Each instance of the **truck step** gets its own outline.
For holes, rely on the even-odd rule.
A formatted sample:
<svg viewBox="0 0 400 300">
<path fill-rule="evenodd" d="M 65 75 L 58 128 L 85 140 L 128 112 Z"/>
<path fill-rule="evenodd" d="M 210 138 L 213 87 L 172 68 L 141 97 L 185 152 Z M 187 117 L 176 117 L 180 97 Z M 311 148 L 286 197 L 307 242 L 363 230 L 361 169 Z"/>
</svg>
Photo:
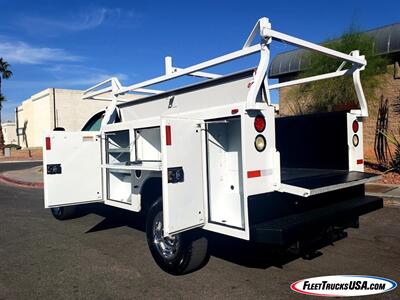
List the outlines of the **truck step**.
<svg viewBox="0 0 400 300">
<path fill-rule="evenodd" d="M 292 215 L 253 225 L 251 229 L 251 239 L 257 242 L 279 245 L 288 245 L 299 240 L 306 238 L 315 233 L 328 226 L 339 225 L 338 222 L 344 222 L 351 219 L 357 218 L 361 215 L 374 211 L 383 207 L 383 199 L 378 197 L 366 196 L 361 196 L 336 203 L 331 205 L 301 213 Z"/>
</svg>

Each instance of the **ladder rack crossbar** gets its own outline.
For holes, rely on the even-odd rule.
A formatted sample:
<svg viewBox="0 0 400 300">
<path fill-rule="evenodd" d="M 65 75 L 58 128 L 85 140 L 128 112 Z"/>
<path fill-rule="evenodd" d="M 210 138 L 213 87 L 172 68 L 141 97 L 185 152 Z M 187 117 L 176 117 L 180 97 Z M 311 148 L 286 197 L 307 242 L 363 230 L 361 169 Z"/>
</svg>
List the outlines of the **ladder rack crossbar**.
<svg viewBox="0 0 400 300">
<path fill-rule="evenodd" d="M 160 83 L 176 78 L 180 77 L 214 66 L 243 57 L 253 54 L 261 50 L 261 44 L 257 44 L 250 47 L 246 48 L 212 59 L 192 66 L 187 68 L 180 69 L 173 73 L 164 75 L 158 77 L 125 87 L 120 90 L 114 94 L 119 95 L 140 88 Z"/>
<path fill-rule="evenodd" d="M 356 113 L 363 117 L 368 116 L 368 109 L 360 78 L 360 71 L 364 70 L 367 63 L 364 56 L 359 54 L 359 50 L 354 50 L 349 54 L 344 53 L 310 42 L 276 31 L 271 29 L 271 24 L 268 19 L 264 17 L 258 20 L 247 39 L 242 49 L 184 68 L 173 67 L 172 62 L 172 58 L 167 56 L 165 59 L 165 74 L 148 80 L 127 86 L 122 86 L 116 77 L 111 78 L 100 83 L 91 88 L 87 89 L 84 93 L 83 99 L 94 99 L 98 96 L 105 93 L 109 93 L 114 100 L 113 105 L 110 105 L 107 110 L 116 110 L 118 96 L 128 93 L 160 94 L 162 91 L 146 88 L 147 87 L 187 75 L 211 79 L 216 79 L 222 75 L 204 72 L 202 70 L 257 53 L 261 53 L 259 63 L 253 75 L 253 81 L 249 88 L 246 101 L 246 110 L 254 110 L 261 109 L 267 105 L 271 105 L 270 90 L 281 88 L 298 84 L 321 80 L 347 75 L 351 75 L 353 79 L 355 91 L 360 105 L 360 110 Z M 295 79 L 287 82 L 269 85 L 268 81 L 267 74 L 270 57 L 270 42 L 277 41 L 290 44 L 298 47 L 314 51 L 341 60 L 342 62 L 338 69 L 334 72 L 299 79 Z M 263 85 L 266 97 L 265 102 L 261 103 L 256 101 L 259 90 Z M 103 120 L 104 125 L 109 122 L 108 115 L 112 115 L 111 111 Z M 342 70 L 346 62 L 352 64 L 348 69 Z M 110 86 L 98 90 L 98 88 L 110 82 Z M 260 41 L 253 44 L 257 36 L 260 37 Z M 134 99 L 127 102 L 133 102 L 138 99 Z"/>
</svg>

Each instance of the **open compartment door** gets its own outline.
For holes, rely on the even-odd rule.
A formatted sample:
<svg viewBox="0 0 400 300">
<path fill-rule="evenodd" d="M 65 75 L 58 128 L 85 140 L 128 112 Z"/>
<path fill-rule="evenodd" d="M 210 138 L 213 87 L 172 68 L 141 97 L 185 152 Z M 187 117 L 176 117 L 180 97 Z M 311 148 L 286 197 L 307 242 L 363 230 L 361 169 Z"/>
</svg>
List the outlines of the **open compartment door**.
<svg viewBox="0 0 400 300">
<path fill-rule="evenodd" d="M 46 208 L 52 207 L 63 206 L 102 201 L 101 150 L 99 132 L 70 132 L 54 131 L 45 135 L 43 151 L 44 196 Z"/>
<path fill-rule="evenodd" d="M 189 119 L 167 118 L 162 120 L 161 125 L 162 157 L 163 208 L 164 230 L 164 235 L 166 236 L 204 225 L 205 223 L 205 197 L 204 160 L 203 155 L 205 155 L 204 134 L 204 125 L 202 121 Z"/>
</svg>

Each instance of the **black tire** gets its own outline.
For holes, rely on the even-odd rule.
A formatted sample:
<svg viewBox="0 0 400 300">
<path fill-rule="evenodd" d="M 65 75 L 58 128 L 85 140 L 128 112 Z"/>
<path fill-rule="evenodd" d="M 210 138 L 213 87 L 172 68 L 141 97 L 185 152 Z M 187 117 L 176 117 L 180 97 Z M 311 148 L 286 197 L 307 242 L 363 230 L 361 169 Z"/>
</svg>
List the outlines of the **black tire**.
<svg viewBox="0 0 400 300">
<path fill-rule="evenodd" d="M 170 274 L 175 275 L 181 275 L 189 273 L 199 269 L 207 263 L 209 257 L 208 250 L 208 240 L 202 235 L 200 230 L 192 230 L 174 235 L 173 239 L 163 238 L 161 242 L 164 246 L 169 245 L 173 250 L 163 254 L 160 246 L 160 242 L 157 243 L 157 233 L 160 233 L 156 228 L 161 216 L 161 227 L 162 225 L 162 199 L 160 198 L 149 208 L 146 220 L 146 232 L 148 245 L 155 261 L 161 269 Z"/>
<path fill-rule="evenodd" d="M 59 207 L 51 208 L 52 215 L 57 219 L 60 220 L 64 220 L 71 219 L 77 216 L 77 206 L 67 206 L 63 207 Z"/>
</svg>

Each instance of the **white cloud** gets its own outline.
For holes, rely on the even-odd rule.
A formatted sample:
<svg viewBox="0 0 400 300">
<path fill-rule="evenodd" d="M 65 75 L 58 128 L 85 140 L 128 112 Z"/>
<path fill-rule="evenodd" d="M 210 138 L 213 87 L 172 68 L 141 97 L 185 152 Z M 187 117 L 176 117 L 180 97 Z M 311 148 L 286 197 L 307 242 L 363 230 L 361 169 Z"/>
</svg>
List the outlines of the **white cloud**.
<svg viewBox="0 0 400 300">
<path fill-rule="evenodd" d="M 63 49 L 57 48 L 39 47 L 35 47 L 21 41 L 5 41 L 0 38 L 0 55 L 10 63 L 25 64 L 42 64 L 52 62 L 79 61 L 81 58 L 77 56 L 69 54 Z"/>
<path fill-rule="evenodd" d="M 116 77 L 121 80 L 126 80 L 129 78 L 126 74 L 110 72 L 103 69 L 74 64 L 56 64 L 43 68 L 42 71 L 43 77 L 39 80 L 18 80 L 15 78 L 7 82 L 7 87 L 11 92 L 16 89 L 32 90 L 33 88 L 37 92 L 38 90 L 52 87 L 59 88 L 78 88 L 85 89 L 91 86 L 111 77 Z M 130 76 L 135 76 L 134 74 L 130 74 Z"/>
<path fill-rule="evenodd" d="M 108 12 L 108 10 L 104 8 L 100 8 L 89 12 L 83 12 L 76 15 L 72 17 L 65 19 L 48 19 L 40 17 L 28 17 L 24 19 L 23 26 L 31 26 L 34 28 L 38 27 L 43 29 L 47 28 L 53 30 L 66 30 L 75 31 L 91 29 L 97 27 L 103 23 Z"/>
<path fill-rule="evenodd" d="M 36 32 L 38 31 L 45 34 L 53 35 L 57 35 L 61 32 L 67 32 L 65 31 L 73 32 L 94 29 L 107 22 L 118 21 L 118 22 L 114 24 L 120 25 L 125 23 L 124 21 L 129 20 L 129 24 L 135 24 L 135 21 L 141 16 L 132 10 L 126 11 L 119 8 L 109 8 L 102 7 L 98 8 L 92 8 L 68 14 L 64 14 L 64 16 L 60 18 L 29 17 L 25 16 L 18 20 L 18 25 L 23 27 L 30 32 Z"/>
<path fill-rule="evenodd" d="M 116 77 L 122 80 L 128 80 L 128 75 L 121 73 L 116 73 L 110 72 L 100 68 L 74 64 L 55 64 L 43 69 L 55 80 L 50 80 L 50 83 L 53 83 L 52 86 L 59 87 L 63 86 L 67 87 L 74 86 L 84 86 L 88 87 L 88 85 L 95 84 L 100 82 L 111 77 Z"/>
</svg>

